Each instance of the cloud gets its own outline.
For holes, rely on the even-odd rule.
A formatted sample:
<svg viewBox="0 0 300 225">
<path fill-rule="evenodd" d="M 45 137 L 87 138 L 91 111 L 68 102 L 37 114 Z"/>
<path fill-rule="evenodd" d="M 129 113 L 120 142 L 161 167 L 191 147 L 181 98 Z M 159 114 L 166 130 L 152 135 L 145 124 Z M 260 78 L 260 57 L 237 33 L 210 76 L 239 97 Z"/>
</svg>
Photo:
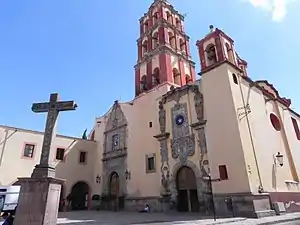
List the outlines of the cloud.
<svg viewBox="0 0 300 225">
<path fill-rule="evenodd" d="M 272 20 L 275 21 L 279 22 L 283 20 L 285 17 L 287 13 L 287 5 L 292 2 L 297 0 L 246 0 L 250 3 L 255 7 L 265 10 L 269 11 L 272 15 Z"/>
</svg>

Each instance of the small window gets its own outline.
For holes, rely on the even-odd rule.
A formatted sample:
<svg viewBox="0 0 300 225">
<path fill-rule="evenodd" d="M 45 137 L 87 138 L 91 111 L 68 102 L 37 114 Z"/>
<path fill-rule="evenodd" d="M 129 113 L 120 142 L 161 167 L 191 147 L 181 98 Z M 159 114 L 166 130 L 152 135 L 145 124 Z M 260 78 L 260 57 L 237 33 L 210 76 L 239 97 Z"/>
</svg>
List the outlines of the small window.
<svg viewBox="0 0 300 225">
<path fill-rule="evenodd" d="M 151 154 L 153 155 L 147 155 L 146 158 L 146 173 L 152 173 L 156 171 L 155 158 L 155 154 Z"/>
<path fill-rule="evenodd" d="M 236 74 L 233 73 L 232 75 L 233 81 L 235 84 L 238 84 L 238 79 L 236 75 Z"/>
<path fill-rule="evenodd" d="M 79 156 L 79 163 L 84 164 L 86 164 L 86 156 L 88 154 L 84 151 L 80 151 Z"/>
<path fill-rule="evenodd" d="M 119 136 L 120 135 L 116 134 L 112 136 L 112 149 L 115 150 L 119 148 Z"/>
<path fill-rule="evenodd" d="M 296 119 L 292 118 L 292 121 L 295 133 L 298 140 L 300 140 L 300 132 L 298 124 Z"/>
<path fill-rule="evenodd" d="M 219 171 L 220 179 L 223 180 L 228 180 L 228 175 L 226 165 L 220 165 L 219 167 Z"/>
<path fill-rule="evenodd" d="M 25 144 L 24 150 L 23 153 L 23 157 L 29 158 L 33 158 L 34 154 L 35 146 L 34 144 Z"/>
<path fill-rule="evenodd" d="M 152 128 L 152 122 L 149 122 L 149 127 Z"/>
<path fill-rule="evenodd" d="M 63 161 L 64 159 L 65 149 L 63 148 L 57 148 L 56 153 L 56 160 L 60 160 Z"/>
</svg>

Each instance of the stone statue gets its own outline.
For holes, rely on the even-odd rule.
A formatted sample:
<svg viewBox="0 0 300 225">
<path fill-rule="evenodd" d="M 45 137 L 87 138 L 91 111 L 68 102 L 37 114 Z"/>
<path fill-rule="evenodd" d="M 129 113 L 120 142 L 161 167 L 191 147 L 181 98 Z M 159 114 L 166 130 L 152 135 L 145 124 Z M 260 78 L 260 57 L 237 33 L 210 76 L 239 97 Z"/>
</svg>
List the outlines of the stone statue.
<svg viewBox="0 0 300 225">
<path fill-rule="evenodd" d="M 194 98 L 195 104 L 195 108 L 197 116 L 197 118 L 199 121 L 203 121 L 204 119 L 204 107 L 203 96 L 200 92 L 198 86 L 196 89 L 195 87 L 194 94 L 195 92 Z"/>
<path fill-rule="evenodd" d="M 165 133 L 166 125 L 166 114 L 165 110 L 163 106 L 163 104 L 160 100 L 159 105 L 159 117 L 160 131 L 161 133 Z"/>
</svg>

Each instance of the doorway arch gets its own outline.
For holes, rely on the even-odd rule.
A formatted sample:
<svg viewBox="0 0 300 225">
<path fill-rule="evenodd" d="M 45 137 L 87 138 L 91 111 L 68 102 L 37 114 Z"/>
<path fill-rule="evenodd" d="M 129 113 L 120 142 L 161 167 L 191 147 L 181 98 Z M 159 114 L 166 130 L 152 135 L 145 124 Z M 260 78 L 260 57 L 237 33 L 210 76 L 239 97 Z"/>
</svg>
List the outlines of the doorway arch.
<svg viewBox="0 0 300 225">
<path fill-rule="evenodd" d="M 199 210 L 199 205 L 197 189 L 197 182 L 196 177 L 194 172 L 190 167 L 186 166 L 182 166 L 178 171 L 176 175 L 176 186 L 178 195 L 177 196 L 177 203 L 178 211 L 187 212 L 198 212 Z"/>
<path fill-rule="evenodd" d="M 85 210 L 88 208 L 89 190 L 89 186 L 86 182 L 82 181 L 80 181 L 76 183 L 72 187 L 70 196 L 71 204 L 71 210 Z"/>
<path fill-rule="evenodd" d="M 111 200 L 110 204 L 110 208 L 115 211 L 118 211 L 119 207 L 119 199 L 120 185 L 120 181 L 119 176 L 116 172 L 112 172 L 109 179 L 109 193 Z"/>
</svg>

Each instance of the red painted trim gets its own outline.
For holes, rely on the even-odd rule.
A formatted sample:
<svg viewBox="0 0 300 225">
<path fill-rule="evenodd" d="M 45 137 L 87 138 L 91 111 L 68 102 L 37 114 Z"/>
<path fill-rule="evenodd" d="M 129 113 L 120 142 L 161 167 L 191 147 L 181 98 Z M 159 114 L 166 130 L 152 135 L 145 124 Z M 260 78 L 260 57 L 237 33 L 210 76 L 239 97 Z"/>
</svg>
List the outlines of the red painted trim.
<svg viewBox="0 0 300 225">
<path fill-rule="evenodd" d="M 140 93 L 140 69 L 141 68 L 137 67 L 135 69 L 135 94 L 137 97 Z"/>
<path fill-rule="evenodd" d="M 147 74 L 147 86 L 148 90 L 152 88 L 152 73 L 153 75 L 152 70 L 152 60 L 148 61 L 150 62 L 147 62 L 146 68 Z"/>
<path fill-rule="evenodd" d="M 186 74 L 184 68 L 184 61 L 183 63 L 182 59 L 179 58 L 178 60 L 178 64 L 181 78 L 181 84 L 182 86 L 186 85 Z"/>
<path fill-rule="evenodd" d="M 37 143 L 29 142 L 24 142 L 23 145 L 23 149 L 21 153 L 21 159 L 34 160 L 37 149 Z M 25 146 L 27 145 L 34 145 L 33 155 L 32 157 L 28 157 L 24 156 L 25 150 Z"/>
</svg>

